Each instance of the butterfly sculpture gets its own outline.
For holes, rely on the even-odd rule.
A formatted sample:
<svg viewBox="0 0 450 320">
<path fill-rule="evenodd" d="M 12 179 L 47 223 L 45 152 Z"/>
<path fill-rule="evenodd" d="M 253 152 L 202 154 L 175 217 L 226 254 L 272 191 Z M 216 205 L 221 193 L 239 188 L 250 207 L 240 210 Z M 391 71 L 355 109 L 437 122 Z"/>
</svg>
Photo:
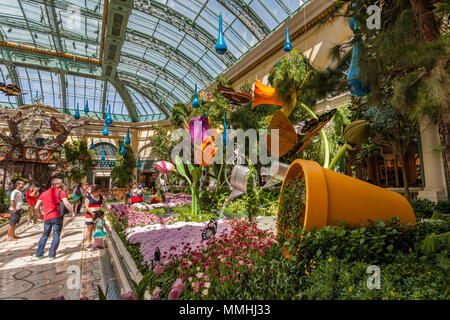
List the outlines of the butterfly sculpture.
<svg viewBox="0 0 450 320">
<path fill-rule="evenodd" d="M 10 84 L 0 83 L 0 90 L 4 92 L 6 96 L 16 96 L 25 94 L 26 93 L 22 93 L 21 89 L 18 87 L 12 84 Z"/>
<path fill-rule="evenodd" d="M 292 124 L 283 112 L 279 110 L 275 112 L 269 126 L 270 130 L 275 129 L 279 129 L 279 157 L 286 155 L 289 159 L 292 158 L 306 147 L 311 139 L 331 120 L 335 113 L 336 109 L 330 111 L 319 116 L 318 119 L 311 119 L 298 127 L 299 135 Z M 272 155 L 271 134 L 267 134 L 266 144 L 269 151 Z"/>
<path fill-rule="evenodd" d="M 244 105 L 248 104 L 252 100 L 252 96 L 249 94 L 241 92 L 237 92 L 235 91 L 231 88 L 226 87 L 220 84 L 218 84 L 218 90 L 221 95 L 228 101 L 233 104 L 240 105 Z"/>
<path fill-rule="evenodd" d="M 198 94 L 200 99 L 205 102 L 214 102 L 215 100 L 213 94 L 208 92 L 201 92 Z"/>
</svg>

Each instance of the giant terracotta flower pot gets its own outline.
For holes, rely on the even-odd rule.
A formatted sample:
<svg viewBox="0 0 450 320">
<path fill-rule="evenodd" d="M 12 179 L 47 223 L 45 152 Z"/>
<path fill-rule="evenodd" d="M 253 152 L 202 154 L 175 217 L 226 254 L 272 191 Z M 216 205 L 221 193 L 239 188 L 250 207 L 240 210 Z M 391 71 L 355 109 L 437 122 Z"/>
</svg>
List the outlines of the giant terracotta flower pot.
<svg viewBox="0 0 450 320">
<path fill-rule="evenodd" d="M 304 211 L 300 219 L 305 229 L 320 228 L 329 225 L 337 225 L 341 222 L 346 222 L 350 224 L 367 224 L 369 219 L 373 221 L 380 220 L 390 220 L 397 215 L 401 223 L 415 223 L 416 219 L 411 206 L 407 200 L 399 194 L 331 170 L 321 167 L 317 162 L 299 159 L 294 161 L 287 170 L 283 183 L 281 193 L 287 181 L 302 176 L 306 181 L 306 195 Z M 282 198 L 280 195 L 278 207 L 279 212 Z M 277 232 L 279 231 L 277 222 Z"/>
</svg>

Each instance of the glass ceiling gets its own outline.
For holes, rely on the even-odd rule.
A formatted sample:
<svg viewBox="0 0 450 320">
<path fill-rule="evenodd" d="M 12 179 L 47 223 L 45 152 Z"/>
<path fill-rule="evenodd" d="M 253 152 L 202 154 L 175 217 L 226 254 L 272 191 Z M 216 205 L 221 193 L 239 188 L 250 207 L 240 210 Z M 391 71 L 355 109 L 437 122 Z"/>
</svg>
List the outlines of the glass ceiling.
<svg viewBox="0 0 450 320">
<path fill-rule="evenodd" d="M 147 121 L 166 118 L 162 111 L 163 103 L 170 109 L 177 102 L 188 103 L 196 83 L 200 90 L 209 85 L 217 76 L 225 71 L 300 9 L 310 1 L 286 0 L 135 0 L 128 22 L 117 70 L 118 83 L 123 86 L 131 99 L 139 121 Z M 95 59 L 100 59 L 102 25 L 105 0 L 0 0 L 0 40 L 82 56 Z M 42 92 L 46 103 L 73 113 L 77 103 L 83 108 L 87 98 L 91 110 L 101 119 L 104 90 L 106 89 L 106 105 L 110 104 L 112 113 L 119 119 L 130 120 L 129 107 L 123 100 L 128 101 L 110 82 L 98 75 L 71 75 L 60 65 L 54 72 L 34 70 L 35 65 L 28 65 L 15 68 L 22 90 L 30 94 L 22 96 L 23 103 L 29 103 L 36 89 Z M 218 15 L 222 14 L 224 36 L 229 50 L 225 55 L 218 55 L 214 49 L 218 33 Z M 18 102 L 16 98 L 0 96 L 0 104 L 15 107 Z M 12 78 L 5 65 L 1 65 L 0 79 L 10 83 Z M 66 98 L 65 105 L 61 86 L 64 82 L 66 86 Z M 3 62 L 11 49 L 2 49 Z"/>
</svg>

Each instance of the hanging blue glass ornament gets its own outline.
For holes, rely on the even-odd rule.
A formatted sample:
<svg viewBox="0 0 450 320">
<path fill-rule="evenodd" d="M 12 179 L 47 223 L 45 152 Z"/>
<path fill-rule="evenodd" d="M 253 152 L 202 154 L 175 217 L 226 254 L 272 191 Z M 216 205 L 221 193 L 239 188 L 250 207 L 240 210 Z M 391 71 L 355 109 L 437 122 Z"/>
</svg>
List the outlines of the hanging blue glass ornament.
<svg viewBox="0 0 450 320">
<path fill-rule="evenodd" d="M 195 88 L 194 97 L 192 104 L 193 109 L 194 108 L 198 108 L 200 106 L 200 102 L 198 98 L 197 85 L 198 84 L 195 84 Z"/>
<path fill-rule="evenodd" d="M 120 152 L 123 156 L 124 155 L 126 150 L 125 149 L 125 145 L 123 142 Z"/>
<path fill-rule="evenodd" d="M 36 90 L 35 100 L 37 100 L 39 95 L 38 94 L 38 90 Z"/>
<path fill-rule="evenodd" d="M 285 42 L 284 49 L 285 52 L 289 52 L 292 48 L 292 44 L 289 37 L 289 32 L 287 27 L 286 30 L 286 38 Z"/>
<path fill-rule="evenodd" d="M 222 138 L 224 140 L 222 141 L 224 146 L 228 145 L 227 144 L 227 127 L 226 116 L 226 112 L 224 115 L 224 120 L 223 127 L 224 125 L 223 136 Z"/>
<path fill-rule="evenodd" d="M 129 127 L 127 130 L 127 135 L 125 139 L 125 143 L 126 145 L 130 145 L 131 141 L 129 131 Z"/>
<path fill-rule="evenodd" d="M 138 156 L 137 164 L 137 168 L 140 168 L 141 166 L 140 156 Z"/>
<path fill-rule="evenodd" d="M 80 119 L 79 104 L 77 101 L 77 106 L 76 111 L 74 115 L 74 117 L 76 120 Z"/>
<path fill-rule="evenodd" d="M 359 65 L 360 53 L 360 40 L 355 40 L 352 53 L 352 57 L 349 70 L 347 77 L 348 83 L 350 86 L 350 93 L 359 97 L 367 96 L 371 91 L 369 83 L 362 80 L 361 77 Z M 352 16 L 350 19 L 350 28 L 354 31 L 358 30 L 358 25 L 355 19 Z"/>
<path fill-rule="evenodd" d="M 108 111 L 105 121 L 108 126 L 112 124 L 111 110 L 110 105 L 109 103 L 108 105 Z"/>
<path fill-rule="evenodd" d="M 85 107 L 84 108 L 84 112 L 87 113 L 89 112 L 88 100 L 86 100 Z"/>
<path fill-rule="evenodd" d="M 93 140 L 93 136 L 91 139 L 91 143 L 90 148 L 92 151 L 95 147 Z"/>
<path fill-rule="evenodd" d="M 101 160 L 104 161 L 105 159 L 105 153 L 104 149 L 102 149 L 102 153 Z"/>
<path fill-rule="evenodd" d="M 279 60 L 277 58 L 277 68 L 279 68 Z"/>
<path fill-rule="evenodd" d="M 215 48 L 216 52 L 221 55 L 225 54 L 227 50 L 227 45 L 226 45 L 223 33 L 222 24 L 222 14 L 219 14 L 219 30 L 218 37 Z"/>
<path fill-rule="evenodd" d="M 107 125 L 106 120 L 105 122 L 105 126 L 104 127 L 103 134 L 104 136 L 108 136 L 109 134 L 108 126 Z"/>
</svg>

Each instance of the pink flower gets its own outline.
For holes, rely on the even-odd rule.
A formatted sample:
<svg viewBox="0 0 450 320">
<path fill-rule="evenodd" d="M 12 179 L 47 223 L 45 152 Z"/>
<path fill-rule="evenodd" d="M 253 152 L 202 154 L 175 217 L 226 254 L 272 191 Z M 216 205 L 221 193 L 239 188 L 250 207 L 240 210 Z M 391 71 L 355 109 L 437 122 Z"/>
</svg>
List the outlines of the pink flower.
<svg viewBox="0 0 450 320">
<path fill-rule="evenodd" d="M 125 294 L 122 298 L 122 300 L 138 300 L 138 299 L 131 290 L 130 292 L 129 290 L 129 292 Z"/>
<path fill-rule="evenodd" d="M 185 284 L 181 278 L 177 278 L 172 286 L 173 289 L 176 289 L 181 292 L 180 293 L 184 290 L 185 286 Z"/>
<path fill-rule="evenodd" d="M 226 281 L 226 276 L 222 276 L 220 279 L 220 282 L 223 283 L 224 283 L 225 279 Z"/>
<path fill-rule="evenodd" d="M 204 273 L 198 272 L 196 275 L 196 277 L 200 279 L 201 278 L 203 277 Z"/>
<path fill-rule="evenodd" d="M 168 299 L 169 300 L 178 300 L 179 296 L 180 296 L 181 292 L 176 289 L 172 289 L 169 294 Z"/>
<path fill-rule="evenodd" d="M 193 282 L 192 284 L 194 292 L 198 292 L 200 287 L 200 283 L 198 282 Z"/>
<path fill-rule="evenodd" d="M 164 271 L 164 269 L 159 263 L 155 266 L 154 271 L 156 275 L 161 275 Z"/>
<path fill-rule="evenodd" d="M 156 295 L 152 295 L 151 300 L 160 300 L 160 295 L 158 294 L 154 294 Z"/>
<path fill-rule="evenodd" d="M 152 295 L 159 295 L 161 292 L 161 288 L 159 287 L 155 287 L 155 289 L 153 291 Z"/>
</svg>

